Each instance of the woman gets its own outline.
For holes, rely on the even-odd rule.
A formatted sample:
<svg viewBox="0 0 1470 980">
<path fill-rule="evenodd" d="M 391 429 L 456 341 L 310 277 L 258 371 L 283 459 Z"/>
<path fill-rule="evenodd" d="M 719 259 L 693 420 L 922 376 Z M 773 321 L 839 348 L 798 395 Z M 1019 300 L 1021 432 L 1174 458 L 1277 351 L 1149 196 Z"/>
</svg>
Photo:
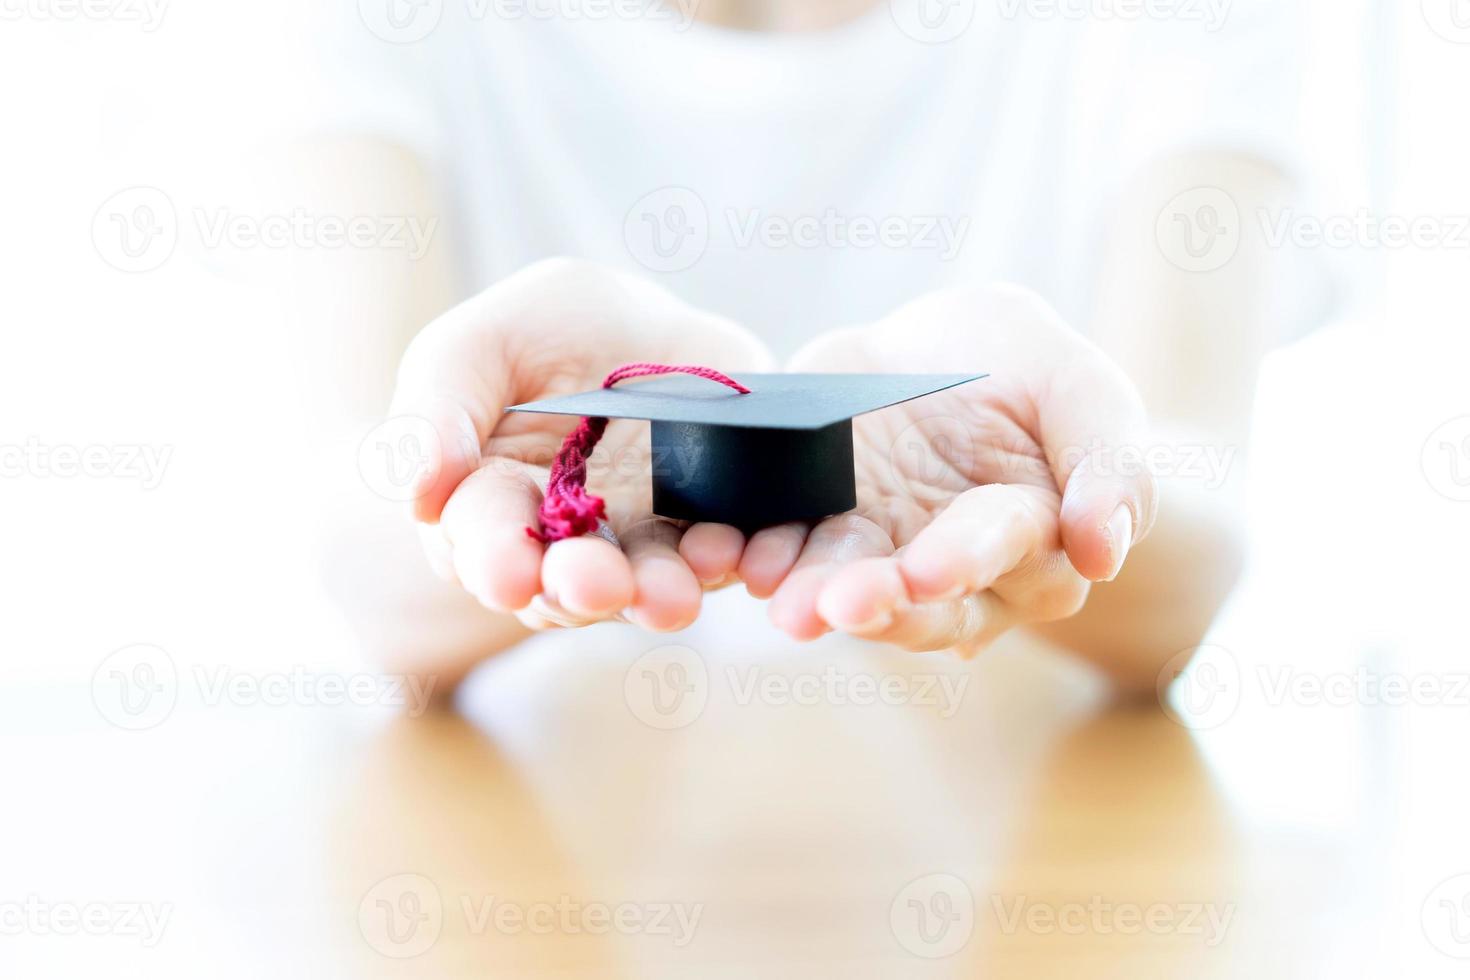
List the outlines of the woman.
<svg viewBox="0 0 1470 980">
<path fill-rule="evenodd" d="M 338 425 L 355 426 L 380 406 L 396 352 L 429 314 L 469 297 L 416 334 L 398 370 L 390 417 L 432 433 L 407 496 L 434 574 L 402 560 L 401 533 L 366 517 L 336 535 L 334 577 L 363 634 L 395 668 L 453 679 L 531 630 L 620 619 L 660 632 L 694 625 L 705 592 L 742 580 L 780 629 L 802 640 L 835 630 L 920 650 L 978 651 L 1005 630 L 1023 626 L 1095 663 L 1127 690 L 1152 690 L 1165 664 L 1198 642 L 1239 571 L 1234 493 L 1259 359 L 1285 332 L 1271 253 L 1253 216 L 1289 195 L 1291 4 L 1146 6 L 1139 22 L 1092 8 L 1029 4 L 870 7 L 866 0 L 705 3 L 687 7 L 432 5 L 389 12 L 363 0 L 360 23 L 342 22 L 317 109 L 339 136 L 313 142 L 304 172 L 326 175 L 319 200 L 328 213 L 444 216 L 428 255 L 342 255 L 322 277 L 337 300 L 323 362 L 359 351 L 331 404 Z M 702 364 L 721 370 L 990 372 L 990 380 L 858 420 L 859 508 L 816 525 L 772 528 L 749 538 L 722 526 L 683 527 L 651 516 L 645 480 L 594 469 L 592 489 L 607 499 L 611 534 L 542 545 L 530 538 L 548 459 L 574 420 L 505 416 L 505 405 L 591 387 L 628 360 Z M 606 449 L 634 451 L 637 427 L 612 425 Z"/>
</svg>

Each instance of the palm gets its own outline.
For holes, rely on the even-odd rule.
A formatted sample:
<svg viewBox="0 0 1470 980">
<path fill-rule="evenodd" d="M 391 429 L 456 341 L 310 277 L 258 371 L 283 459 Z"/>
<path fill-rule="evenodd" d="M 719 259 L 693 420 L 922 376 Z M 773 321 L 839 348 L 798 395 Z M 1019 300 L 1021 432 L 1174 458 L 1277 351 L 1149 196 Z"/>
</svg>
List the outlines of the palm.
<svg viewBox="0 0 1470 980">
<path fill-rule="evenodd" d="M 515 612 L 533 624 L 587 622 L 623 614 L 653 629 L 680 629 L 697 615 L 701 582 L 722 578 L 721 568 L 688 566 L 680 553 L 682 528 L 651 519 L 647 434 L 637 425 L 611 424 L 589 467 L 589 491 L 602 497 L 621 550 L 596 536 L 563 540 L 548 548 L 524 533 L 538 524 L 538 509 L 551 462 L 576 418 L 505 412 L 508 406 L 594 388 L 619 364 L 641 361 L 708 364 L 736 372 L 769 369 L 770 355 L 757 339 L 731 321 L 700 311 L 635 278 L 575 260 L 548 260 L 520 271 L 435 321 L 416 338 L 400 367 L 397 411 L 429 420 L 439 436 L 440 460 L 417 488 L 415 514 L 438 529 L 427 537 L 432 559 L 488 607 Z M 719 557 L 731 552 L 730 540 L 714 540 Z"/>
<path fill-rule="evenodd" d="M 1138 422 L 1136 392 L 1102 355 L 1071 331 L 1042 301 L 1012 287 L 989 287 L 932 293 L 869 326 L 829 332 L 807 346 L 788 365 L 794 371 L 873 373 L 989 373 L 990 377 L 860 418 L 853 424 L 858 506 L 855 512 L 828 518 L 803 537 L 778 528 L 753 537 L 740 570 L 756 592 L 772 595 L 771 618 L 789 634 L 806 640 L 832 628 L 901 644 L 911 649 L 978 648 L 1013 624 L 1054 620 L 1074 613 L 1087 595 L 1088 579 L 1115 575 L 1130 531 L 1111 537 L 1120 499 L 1131 493 L 1132 513 L 1149 513 L 1148 481 L 1111 481 L 1093 476 L 1085 462 L 1069 458 L 1076 448 L 1129 433 Z"/>
<path fill-rule="evenodd" d="M 957 346 L 952 331 L 944 327 L 905 324 L 900 331 L 904 345 L 889 348 L 872 330 L 839 332 L 821 339 L 798 354 L 790 369 L 868 372 L 950 373 L 961 370 L 992 373 L 987 378 L 859 418 L 853 422 L 858 514 L 879 527 L 897 548 L 907 544 L 964 492 L 978 486 L 1005 484 L 1022 487 L 1053 516 L 1059 508 L 1061 495 L 1035 429 L 1037 409 L 1024 384 L 1001 361 L 1011 344 L 998 341 L 990 351 L 973 335 Z"/>
<path fill-rule="evenodd" d="M 651 485 L 646 475 L 649 453 L 647 436 L 634 423 L 610 424 L 589 461 L 588 489 L 605 500 L 609 524 L 616 534 L 651 516 Z M 574 418 L 526 413 L 509 413 L 493 433 L 485 449 L 491 465 L 524 474 L 543 488 L 548 479 L 550 462 L 578 420 Z M 548 391 L 531 398 L 551 397 L 578 389 Z M 584 384 L 585 388 L 596 387 L 600 378 Z"/>
</svg>

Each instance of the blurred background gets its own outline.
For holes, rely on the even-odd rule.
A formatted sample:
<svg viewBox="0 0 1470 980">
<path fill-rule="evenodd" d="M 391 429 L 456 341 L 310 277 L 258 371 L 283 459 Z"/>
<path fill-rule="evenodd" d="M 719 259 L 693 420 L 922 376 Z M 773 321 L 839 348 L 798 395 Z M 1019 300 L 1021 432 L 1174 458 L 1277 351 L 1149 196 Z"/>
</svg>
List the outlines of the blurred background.
<svg viewBox="0 0 1470 980">
<path fill-rule="evenodd" d="M 712 702 L 679 743 L 630 716 L 622 679 L 648 638 L 608 639 L 583 678 L 567 659 L 513 657 L 474 680 L 457 716 L 409 718 L 323 592 L 319 550 L 324 509 L 363 488 L 355 438 L 324 442 L 306 421 L 323 385 L 309 370 L 293 250 L 208 236 L 213 221 L 287 214 L 266 161 L 288 131 L 326 44 L 304 6 L 171 0 L 0 1 L 0 333 L 1 548 L 0 724 L 6 804 L 0 811 L 0 965 L 7 976 L 326 975 L 779 975 L 811 946 L 844 951 L 843 975 L 1124 975 L 1459 976 L 1470 956 L 1469 640 L 1465 628 L 1470 540 L 1470 394 L 1465 383 L 1470 287 L 1470 5 L 1457 0 L 1315 0 L 1302 4 L 1296 115 L 1305 193 L 1298 214 L 1343 234 L 1304 246 L 1302 310 L 1312 332 L 1269 357 L 1256 402 L 1250 484 L 1249 569 L 1183 691 L 1209 697 L 1147 717 L 1111 714 L 1099 692 L 1058 663 L 882 667 L 975 676 L 962 728 L 882 740 L 883 722 Z M 364 926 L 373 888 L 399 874 L 425 876 L 452 920 L 466 895 L 643 902 L 688 885 L 691 867 L 710 888 L 694 943 L 651 951 L 648 936 L 554 938 L 501 929 L 490 939 L 456 921 L 416 952 Z M 1052 911 L 1108 888 L 1140 902 L 1238 902 L 1226 955 L 1173 942 L 1142 946 L 1114 933 L 1094 947 L 1041 928 L 1021 937 L 997 924 L 989 894 L 1047 895 Z M 907 882 L 938 872 L 962 881 L 973 903 L 969 944 L 939 952 L 889 920 Z M 933 757 L 958 767 L 949 807 L 910 813 L 898 799 L 927 777 Z M 890 886 L 854 872 L 848 849 L 910 853 Z M 38 924 L 28 908 L 97 908 L 97 930 Z M 735 778 L 799 741 L 811 769 Z M 130 706 L 108 700 L 113 670 L 162 695 Z M 816 773 L 875 797 L 868 813 L 823 808 L 842 794 Z M 362 697 L 322 694 L 321 678 L 363 679 Z M 1103 786 L 1111 754 L 1151 760 Z M 608 801 L 653 800 L 641 821 Z M 972 838 L 974 813 L 1007 814 Z M 327 14 L 362 28 L 352 3 Z M 982 694 L 1009 677 L 1019 696 Z M 914 837 L 958 844 L 931 854 Z M 348 374 L 360 352 L 339 349 Z"/>
</svg>

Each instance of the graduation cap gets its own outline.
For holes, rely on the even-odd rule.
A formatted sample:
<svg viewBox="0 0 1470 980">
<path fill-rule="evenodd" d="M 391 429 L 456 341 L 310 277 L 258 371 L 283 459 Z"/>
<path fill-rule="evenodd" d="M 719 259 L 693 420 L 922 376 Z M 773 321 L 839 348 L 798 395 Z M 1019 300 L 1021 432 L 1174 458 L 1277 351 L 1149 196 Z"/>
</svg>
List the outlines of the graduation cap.
<svg viewBox="0 0 1470 980">
<path fill-rule="evenodd" d="M 980 379 L 984 374 L 744 374 L 732 377 L 701 367 L 630 364 L 611 373 L 599 389 L 512 406 L 510 411 L 583 416 L 556 456 L 541 512 L 542 530 L 528 529 L 532 536 L 547 542 L 591 532 L 605 515 L 602 500 L 585 492 L 587 459 L 610 419 L 647 419 L 650 423 L 654 513 L 677 520 L 726 523 L 747 532 L 792 521 L 814 521 L 856 506 L 852 417 Z M 653 375 L 684 375 L 658 378 L 619 388 L 618 381 Z"/>
</svg>

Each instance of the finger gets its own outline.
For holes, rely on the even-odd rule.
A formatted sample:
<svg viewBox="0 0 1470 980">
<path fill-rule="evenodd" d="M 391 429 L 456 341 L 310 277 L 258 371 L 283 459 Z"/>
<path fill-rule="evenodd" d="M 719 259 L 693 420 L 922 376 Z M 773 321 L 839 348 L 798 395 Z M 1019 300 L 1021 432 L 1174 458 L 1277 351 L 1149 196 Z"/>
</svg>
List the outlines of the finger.
<svg viewBox="0 0 1470 980">
<path fill-rule="evenodd" d="M 895 612 L 910 605 L 908 591 L 894 557 L 876 557 L 858 560 L 835 569 L 825 583 L 816 601 L 816 610 L 821 619 L 833 629 L 859 636 L 873 636 L 883 633 L 893 624 Z"/>
<path fill-rule="evenodd" d="M 912 600 L 922 603 L 948 600 L 988 589 L 1000 578 L 1043 550 L 1055 536 L 1053 519 L 1041 511 L 1045 505 L 1036 499 L 1037 489 L 1002 484 L 995 484 L 974 488 L 960 495 L 899 554 L 897 563 Z"/>
<path fill-rule="evenodd" d="M 633 574 L 627 557 L 619 547 L 600 537 L 590 535 L 557 541 L 546 548 L 541 567 L 541 588 L 546 597 L 575 616 L 590 620 L 611 618 L 632 603 L 635 594 Z"/>
<path fill-rule="evenodd" d="M 752 596 L 762 599 L 771 597 L 795 565 L 800 556 L 808 535 L 809 526 L 799 523 L 791 523 L 761 530 L 751 537 L 743 552 L 737 568 L 738 574 Z"/>
<path fill-rule="evenodd" d="M 1157 504 L 1156 481 L 1143 465 L 1129 465 L 1140 457 L 1147 420 L 1138 393 L 1121 370 L 1096 349 L 1089 348 L 1061 369 L 1042 397 L 1039 414 L 1042 443 L 1063 498 L 1061 513 L 1062 539 L 1068 556 L 1078 571 L 1092 581 L 1116 578 L 1130 548 L 1146 535 L 1154 522 Z"/>
<path fill-rule="evenodd" d="M 436 576 L 448 582 L 459 584 L 453 565 L 453 549 L 445 535 L 442 525 L 434 525 L 418 524 L 417 529 L 421 546 L 430 567 Z"/>
<path fill-rule="evenodd" d="M 967 658 L 975 655 L 1016 624 L 1016 617 L 1007 603 L 993 592 L 984 591 L 941 602 L 919 604 L 897 611 L 887 629 L 868 635 L 870 639 L 893 644 L 913 652 L 952 650 Z"/>
<path fill-rule="evenodd" d="M 413 477 L 413 513 L 416 519 L 430 523 L 439 520 L 446 503 L 456 487 L 476 469 L 481 459 L 481 449 L 504 411 L 508 381 L 499 333 L 485 326 L 484 298 L 479 296 L 435 320 L 415 337 L 400 363 L 393 402 L 392 415 L 425 420 L 434 432 L 425 463 Z"/>
<path fill-rule="evenodd" d="M 493 463 L 475 471 L 458 486 L 444 507 L 439 529 L 452 549 L 452 564 L 456 576 L 467 591 L 486 606 L 501 612 L 523 609 L 541 589 L 542 545 L 525 533 L 525 527 L 533 525 L 541 497 L 540 487 L 530 471 Z"/>
<path fill-rule="evenodd" d="M 692 624 L 699 612 L 702 596 L 701 583 L 680 553 L 680 528 L 666 520 L 652 516 L 625 529 L 619 536 L 631 566 L 634 594 L 628 617 L 636 624 L 650 630 L 663 632 L 681 629 Z"/>
<path fill-rule="evenodd" d="M 627 621 L 621 614 L 610 617 L 589 617 L 572 613 L 543 594 L 536 596 L 525 609 L 516 611 L 515 616 L 525 626 L 536 631 L 565 628 L 578 628 L 590 625 L 610 618 L 615 621 Z"/>
<path fill-rule="evenodd" d="M 845 514 L 821 522 L 809 535 L 795 566 L 777 588 L 768 610 L 771 622 L 797 640 L 811 640 L 829 631 L 829 626 L 817 610 L 818 599 L 831 577 L 840 570 L 841 564 L 867 558 L 891 555 L 895 548 L 887 533 L 875 523 L 857 514 Z"/>
<path fill-rule="evenodd" d="M 735 574 L 745 549 L 745 536 L 737 529 L 724 524 L 698 523 L 686 529 L 679 541 L 678 550 L 703 586 L 709 587 L 721 584 Z"/>
</svg>

